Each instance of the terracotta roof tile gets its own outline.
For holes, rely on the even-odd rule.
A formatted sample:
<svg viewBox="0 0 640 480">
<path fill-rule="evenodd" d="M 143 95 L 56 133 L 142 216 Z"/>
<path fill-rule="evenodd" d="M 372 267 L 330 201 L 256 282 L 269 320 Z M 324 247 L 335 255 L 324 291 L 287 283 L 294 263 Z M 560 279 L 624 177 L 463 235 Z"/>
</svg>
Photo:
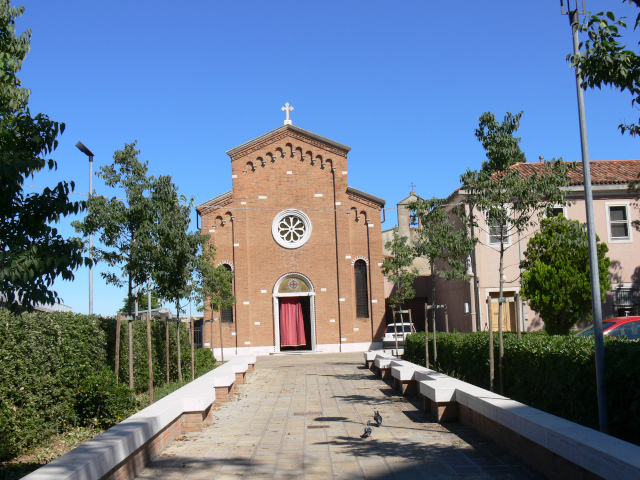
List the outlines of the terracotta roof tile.
<svg viewBox="0 0 640 480">
<path fill-rule="evenodd" d="M 631 159 L 629 160 L 594 160 L 590 161 L 590 165 L 592 184 L 623 184 L 637 179 L 640 172 L 640 159 Z M 540 172 L 543 167 L 544 163 L 519 163 L 510 168 L 515 168 L 525 175 Z M 570 181 L 570 185 L 583 185 L 583 170 L 581 162 L 576 162 L 577 166 L 569 172 Z"/>
</svg>

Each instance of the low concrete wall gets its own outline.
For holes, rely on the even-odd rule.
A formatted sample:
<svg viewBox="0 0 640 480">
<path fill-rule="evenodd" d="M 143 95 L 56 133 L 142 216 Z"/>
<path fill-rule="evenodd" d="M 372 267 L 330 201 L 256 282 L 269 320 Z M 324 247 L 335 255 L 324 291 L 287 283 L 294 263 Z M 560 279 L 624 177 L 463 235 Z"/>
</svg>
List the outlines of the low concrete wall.
<svg viewBox="0 0 640 480">
<path fill-rule="evenodd" d="M 525 462 L 551 478 L 558 479 L 640 479 L 640 447 L 536 409 L 430 369 L 374 352 L 365 352 L 365 362 L 373 371 L 387 377 L 400 392 L 416 391 L 424 398 L 425 411 L 431 411 L 440 422 L 457 420 L 479 431 Z"/>
<path fill-rule="evenodd" d="M 183 433 L 201 430 L 211 419 L 211 415 L 215 404 L 226 401 L 239 383 L 243 383 L 247 372 L 253 371 L 256 360 L 254 357 L 235 357 L 228 362 L 195 380 L 57 459 L 24 477 L 29 480 L 127 480 L 133 478 L 143 470 L 147 464 L 161 453 L 175 438 Z"/>
</svg>

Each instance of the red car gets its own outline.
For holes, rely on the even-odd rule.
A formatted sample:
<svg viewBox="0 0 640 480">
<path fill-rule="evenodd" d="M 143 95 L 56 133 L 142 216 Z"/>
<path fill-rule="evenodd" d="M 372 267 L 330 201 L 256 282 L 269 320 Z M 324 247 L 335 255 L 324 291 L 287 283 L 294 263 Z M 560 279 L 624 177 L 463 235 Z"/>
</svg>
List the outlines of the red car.
<svg viewBox="0 0 640 480">
<path fill-rule="evenodd" d="M 627 317 L 621 317 L 606 319 L 603 320 L 603 334 L 607 336 L 617 337 L 626 336 L 627 339 L 632 340 L 640 339 L 640 316 L 631 316 Z M 579 336 L 594 336 L 593 325 L 582 330 L 575 335 Z"/>
</svg>

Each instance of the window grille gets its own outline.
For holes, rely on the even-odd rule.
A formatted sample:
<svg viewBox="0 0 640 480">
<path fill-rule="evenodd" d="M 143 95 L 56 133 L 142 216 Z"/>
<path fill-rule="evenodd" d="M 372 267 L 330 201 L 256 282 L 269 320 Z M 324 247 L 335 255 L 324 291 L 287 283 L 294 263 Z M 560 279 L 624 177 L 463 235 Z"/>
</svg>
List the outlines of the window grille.
<svg viewBox="0 0 640 480">
<path fill-rule="evenodd" d="M 629 287 L 621 287 L 613 290 L 613 299 L 614 307 L 620 316 L 624 316 L 629 314 L 638 312 L 640 304 L 640 299 L 638 295 L 638 289 Z"/>
</svg>

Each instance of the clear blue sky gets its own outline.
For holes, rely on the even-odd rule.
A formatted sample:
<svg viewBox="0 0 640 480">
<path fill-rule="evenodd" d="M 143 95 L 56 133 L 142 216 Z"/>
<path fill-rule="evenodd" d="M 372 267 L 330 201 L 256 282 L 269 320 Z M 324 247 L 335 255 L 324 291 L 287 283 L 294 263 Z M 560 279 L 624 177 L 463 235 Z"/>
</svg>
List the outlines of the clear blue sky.
<svg viewBox="0 0 640 480">
<path fill-rule="evenodd" d="M 225 151 L 283 124 L 282 104 L 289 101 L 294 107 L 291 117 L 295 125 L 353 147 L 349 156 L 349 185 L 385 199 L 390 209 L 409 193 L 411 182 L 421 197 L 446 196 L 459 186 L 459 176 L 468 168 L 477 169 L 486 156 L 474 136 L 478 116 L 489 110 L 501 119 L 506 111 L 524 112 L 521 128 L 522 148 L 530 162 L 541 156 L 580 160 L 580 148 L 574 75 L 565 58 L 573 46 L 567 17 L 560 14 L 559 1 L 529 2 L 500 0 L 483 2 L 289 1 L 111 1 L 23 0 L 26 10 L 17 29 L 33 29 L 31 51 L 19 76 L 32 91 L 30 109 L 67 124 L 54 157 L 60 166 L 55 173 L 39 173 L 28 185 L 49 186 L 60 180 L 76 181 L 76 192 L 89 192 L 88 159 L 74 147 L 79 139 L 95 153 L 94 169 L 111 162 L 114 151 L 135 140 L 153 175 L 170 174 L 182 193 L 201 203 L 231 188 L 231 163 Z M 590 159 L 638 159 L 638 140 L 620 136 L 617 124 L 638 119 L 638 112 L 630 107 L 630 96 L 607 90 L 585 93 Z M 75 312 L 88 313 L 88 270 L 80 269 L 74 282 L 57 281 L 54 288 Z M 126 290 L 104 285 L 98 265 L 94 279 L 94 313 L 112 315 L 119 307 Z M 608 8 L 634 19 L 637 10 L 619 1 L 587 1 L 587 8 L 594 12 Z M 94 188 L 98 194 L 118 195 L 94 176 Z M 388 209 L 383 229 L 395 226 L 395 212 Z M 67 235 L 74 234 L 65 219 L 59 228 Z"/>
</svg>

